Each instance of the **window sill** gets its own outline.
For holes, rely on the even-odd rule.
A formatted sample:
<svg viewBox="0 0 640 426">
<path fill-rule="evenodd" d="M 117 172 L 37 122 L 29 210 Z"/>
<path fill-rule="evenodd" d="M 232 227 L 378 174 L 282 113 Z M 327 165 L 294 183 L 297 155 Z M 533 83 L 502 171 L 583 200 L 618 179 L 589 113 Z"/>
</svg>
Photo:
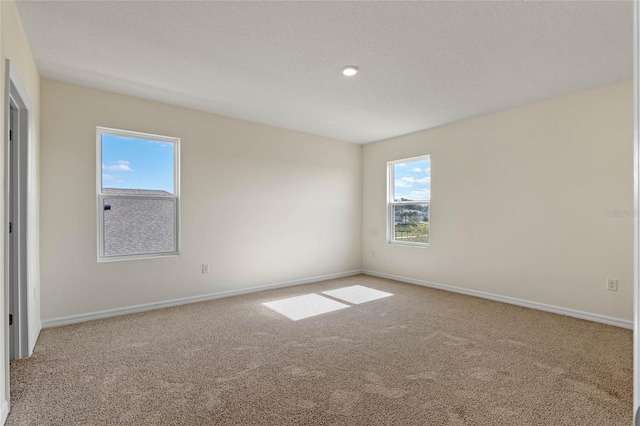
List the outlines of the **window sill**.
<svg viewBox="0 0 640 426">
<path fill-rule="evenodd" d="M 415 247 L 422 248 L 426 248 L 430 247 L 430 243 L 426 243 L 408 242 L 390 241 L 386 242 L 390 245 L 403 246 Z"/>
<path fill-rule="evenodd" d="M 97 262 L 100 263 L 105 263 L 121 261 L 138 260 L 151 259 L 173 257 L 177 257 L 181 254 L 178 252 L 174 252 L 170 253 L 151 254 L 141 255 L 116 256 L 104 257 L 98 257 Z"/>
</svg>

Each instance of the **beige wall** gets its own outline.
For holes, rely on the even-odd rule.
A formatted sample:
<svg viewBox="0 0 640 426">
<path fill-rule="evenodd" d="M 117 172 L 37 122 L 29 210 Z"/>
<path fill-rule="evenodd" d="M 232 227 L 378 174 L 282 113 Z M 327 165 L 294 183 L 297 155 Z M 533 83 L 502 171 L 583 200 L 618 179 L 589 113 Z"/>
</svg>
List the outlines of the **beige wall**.
<svg viewBox="0 0 640 426">
<path fill-rule="evenodd" d="M 607 217 L 606 210 L 631 210 L 633 201 L 633 144 L 632 81 L 621 83 L 367 145 L 363 153 L 363 269 L 434 283 L 454 286 L 628 320 L 633 318 L 633 217 L 626 211 L 619 217 Z M 431 245 L 427 249 L 386 244 L 386 162 L 424 154 L 431 155 L 432 178 L 431 227 Z M 606 277 L 619 278 L 618 292 L 605 291 Z"/>
<path fill-rule="evenodd" d="M 622 83 L 368 145 L 362 147 L 262 125 L 43 79 L 42 84 L 43 131 L 42 190 L 42 315 L 45 320 L 129 306 L 245 288 L 360 269 L 464 288 L 627 320 L 632 319 L 632 217 L 624 210 L 632 208 L 632 116 L 631 81 Z M 182 253 L 180 257 L 108 263 L 96 263 L 95 198 L 95 125 L 182 137 Z M 432 244 L 427 249 L 386 244 L 386 162 L 429 153 L 432 160 Z M 606 277 L 619 279 L 618 293 L 604 290 Z M 200 274 L 200 263 L 210 263 L 211 274 Z M 618 209 L 622 215 L 608 218 L 605 211 Z M 363 237 L 359 231 L 361 209 Z"/>
<path fill-rule="evenodd" d="M 632 320 L 633 302 L 632 262 L 633 258 L 632 205 L 632 83 L 626 82 L 360 147 L 333 140 L 38 78 L 39 76 L 13 0 L 0 1 L 0 99 L 5 99 L 5 58 L 12 61 L 33 105 L 30 160 L 29 217 L 30 346 L 34 345 L 40 323 L 40 277 L 42 272 L 42 316 L 44 320 L 172 299 L 228 291 L 361 269 L 501 295 L 628 320 Z M 105 263 L 96 262 L 95 125 L 182 137 L 181 224 L 182 254 L 177 257 Z M 386 244 L 386 162 L 424 154 L 432 155 L 432 215 L 431 246 L 425 249 Z M 604 291 L 606 277 L 619 278 L 618 293 Z M 0 101 L 0 135 L 5 135 L 5 104 Z M 0 318 L 6 318 L 6 294 L 0 291 Z M 0 150 L 0 175 L 5 176 L 5 145 Z M 210 274 L 200 274 L 200 263 L 210 263 Z M 43 145 L 39 143 L 41 95 Z M 0 342 L 7 343 L 7 330 L 0 327 Z M 0 386 L 0 404 L 8 398 L 4 386 Z M 5 223 L 4 202 L 0 202 L 0 223 Z M 0 365 L 6 365 L 5 352 L 0 350 Z M 0 367 L 0 385 L 7 372 Z M 4 245 L 0 243 L 0 259 L 4 259 Z M 4 199 L 4 184 L 0 186 L 0 200 Z M 4 227 L 0 227 L 0 241 L 4 241 Z"/>
<path fill-rule="evenodd" d="M 0 104 L 0 132 L 2 143 L 0 151 L 0 176 L 5 176 L 5 157 L 6 147 L 4 143 L 6 126 L 5 117 L 6 110 L 4 101 L 6 97 L 5 88 L 6 75 L 5 60 L 10 59 L 26 91 L 32 106 L 31 126 L 30 163 L 28 197 L 29 210 L 28 219 L 29 239 L 28 276 L 30 288 L 29 313 L 30 349 L 34 346 L 40 327 L 39 289 L 40 285 L 39 266 L 39 118 L 40 111 L 39 104 L 39 77 L 14 1 L 1 1 L 0 6 L 0 99 L 4 100 Z M 0 188 L 0 223 L 5 223 L 4 212 L 5 187 L 3 178 Z M 4 348 L 0 352 L 0 365 L 4 366 L 6 361 L 4 346 L 8 342 L 5 328 L 0 328 L 1 339 Z M 6 318 L 6 301 L 4 292 L 0 292 L 0 318 Z M 0 386 L 0 403 L 6 399 L 4 386 Z M 5 382 L 5 369 L 0 367 L 0 384 Z M 0 226 L 0 241 L 4 241 L 4 226 Z M 0 259 L 4 259 L 4 242 L 0 246 Z M 4 277 L 4 262 L 0 262 L 0 276 Z"/>
<path fill-rule="evenodd" d="M 111 309 L 246 288 L 357 270 L 361 268 L 361 146 L 216 115 L 43 79 L 41 83 L 42 109 L 42 206 L 41 227 L 42 319 L 46 320 Z M 181 256 L 175 257 L 100 263 L 96 262 L 96 125 L 181 138 Z M 201 274 L 201 263 L 210 264 L 210 274 Z"/>
</svg>

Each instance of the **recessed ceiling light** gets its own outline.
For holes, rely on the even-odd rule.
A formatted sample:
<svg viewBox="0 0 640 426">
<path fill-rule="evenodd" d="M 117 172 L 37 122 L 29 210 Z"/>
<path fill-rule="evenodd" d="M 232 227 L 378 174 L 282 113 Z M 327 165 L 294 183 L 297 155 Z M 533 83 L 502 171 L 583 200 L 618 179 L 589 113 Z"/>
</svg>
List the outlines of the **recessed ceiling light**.
<svg viewBox="0 0 640 426">
<path fill-rule="evenodd" d="M 342 70 L 342 74 L 349 77 L 356 75 L 359 71 L 359 68 L 356 66 L 345 66 Z"/>
</svg>

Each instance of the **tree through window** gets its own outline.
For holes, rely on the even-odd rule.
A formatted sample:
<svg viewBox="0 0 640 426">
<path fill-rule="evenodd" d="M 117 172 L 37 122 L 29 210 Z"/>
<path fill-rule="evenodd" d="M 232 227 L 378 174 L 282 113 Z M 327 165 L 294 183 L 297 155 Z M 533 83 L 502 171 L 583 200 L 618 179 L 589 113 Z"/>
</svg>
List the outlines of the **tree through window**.
<svg viewBox="0 0 640 426">
<path fill-rule="evenodd" d="M 388 209 L 389 231 L 389 242 L 417 245 L 429 245 L 431 176 L 431 165 L 429 156 L 421 156 L 388 163 Z"/>
</svg>

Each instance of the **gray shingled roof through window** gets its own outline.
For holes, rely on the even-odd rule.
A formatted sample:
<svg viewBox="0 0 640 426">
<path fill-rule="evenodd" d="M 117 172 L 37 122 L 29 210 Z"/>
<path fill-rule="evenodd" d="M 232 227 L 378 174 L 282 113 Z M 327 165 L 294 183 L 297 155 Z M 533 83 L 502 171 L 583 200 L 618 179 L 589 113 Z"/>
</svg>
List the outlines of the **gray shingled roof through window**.
<svg viewBox="0 0 640 426">
<path fill-rule="evenodd" d="M 173 198 L 161 199 L 147 199 L 109 198 L 107 195 L 104 199 L 104 256 L 111 256 L 166 253 L 175 251 L 174 236 L 174 213 Z M 134 195 L 148 195 L 172 197 L 171 193 L 161 190 L 150 190 L 103 188 L 103 194 Z"/>
</svg>

